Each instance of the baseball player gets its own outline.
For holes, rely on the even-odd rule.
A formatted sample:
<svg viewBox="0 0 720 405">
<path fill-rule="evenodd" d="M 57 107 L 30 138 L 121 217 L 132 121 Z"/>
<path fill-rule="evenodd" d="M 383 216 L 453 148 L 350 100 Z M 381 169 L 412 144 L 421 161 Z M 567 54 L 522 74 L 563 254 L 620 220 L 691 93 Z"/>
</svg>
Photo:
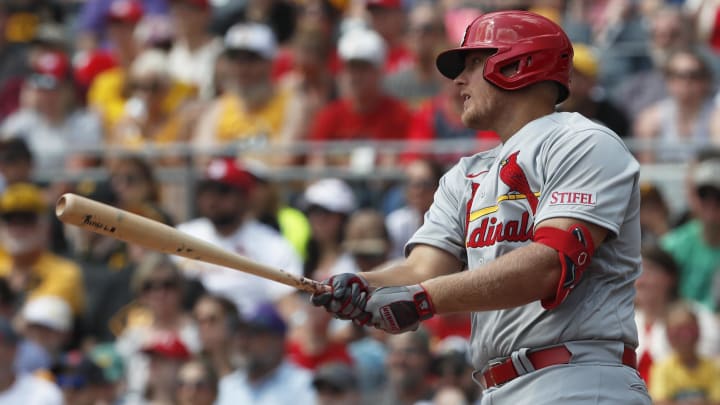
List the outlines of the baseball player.
<svg viewBox="0 0 720 405">
<path fill-rule="evenodd" d="M 637 336 L 633 315 L 633 281 L 640 273 L 639 166 L 619 137 L 612 131 L 576 113 L 557 113 L 554 106 L 567 98 L 573 51 L 567 36 L 558 25 L 539 15 L 520 11 L 504 11 L 482 15 L 467 27 L 461 46 L 441 53 L 435 63 L 442 74 L 453 80 L 465 100 L 461 119 L 469 128 L 494 130 L 504 142 L 494 149 L 461 159 L 443 178 L 422 226 L 407 244 L 405 261 L 374 272 L 338 275 L 326 281 L 333 291 L 313 296 L 313 302 L 340 317 L 395 333 L 417 329 L 419 322 L 440 313 L 472 312 L 471 346 L 475 380 L 484 388 L 481 404 L 651 404 L 646 388 L 635 369 Z"/>
</svg>

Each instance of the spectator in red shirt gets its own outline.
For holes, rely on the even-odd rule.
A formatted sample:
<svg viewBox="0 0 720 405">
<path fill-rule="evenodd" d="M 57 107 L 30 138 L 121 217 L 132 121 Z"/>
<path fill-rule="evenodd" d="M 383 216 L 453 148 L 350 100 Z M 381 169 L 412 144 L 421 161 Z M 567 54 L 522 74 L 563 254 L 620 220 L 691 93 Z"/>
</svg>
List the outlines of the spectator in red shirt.
<svg viewBox="0 0 720 405">
<path fill-rule="evenodd" d="M 414 64 L 414 56 L 410 49 L 405 45 L 405 38 L 407 22 L 406 21 L 407 17 L 406 12 L 403 8 L 402 0 L 366 0 L 365 3 L 369 16 L 371 28 L 379 33 L 388 46 L 384 69 L 387 74 L 393 73 Z"/>
<path fill-rule="evenodd" d="M 382 39 L 376 32 L 361 28 L 350 30 L 340 38 L 338 48 L 340 57 L 344 64 L 339 78 L 342 97 L 338 100 L 329 104 L 319 111 L 311 128 L 310 139 L 318 141 L 327 141 L 402 140 L 406 137 L 411 115 L 408 108 L 404 103 L 389 96 L 382 89 L 382 67 L 385 62 L 386 48 Z M 318 166 L 333 164 L 343 164 L 347 159 L 329 161 L 323 153 L 316 153 L 311 158 L 311 164 Z"/>
</svg>

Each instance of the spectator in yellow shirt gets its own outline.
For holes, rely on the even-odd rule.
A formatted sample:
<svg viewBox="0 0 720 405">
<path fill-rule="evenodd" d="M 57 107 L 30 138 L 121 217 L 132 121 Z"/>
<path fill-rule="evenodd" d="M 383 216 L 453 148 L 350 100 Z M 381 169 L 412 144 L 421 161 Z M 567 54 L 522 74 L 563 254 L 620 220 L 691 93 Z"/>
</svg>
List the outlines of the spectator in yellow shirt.
<svg viewBox="0 0 720 405">
<path fill-rule="evenodd" d="M 271 77 L 272 64 L 277 52 L 277 44 L 272 30 L 266 25 L 255 23 L 240 23 L 230 28 L 225 37 L 225 50 L 218 63 L 224 63 L 222 76 L 217 78 L 219 87 L 224 92 L 209 105 L 196 127 L 193 137 L 194 146 L 205 151 L 235 143 L 246 143 L 254 147 L 274 146 L 288 140 L 294 121 L 291 117 L 291 98 L 288 91 L 283 90 L 274 84 Z M 264 155 L 259 158 L 267 162 L 278 162 L 277 156 Z"/>
<path fill-rule="evenodd" d="M 12 290 L 22 296 L 30 297 L 44 295 L 54 295 L 66 300 L 70 306 L 75 317 L 84 310 L 85 294 L 80 268 L 76 263 L 54 254 L 48 248 L 50 220 L 47 205 L 39 188 L 29 183 L 17 183 L 9 186 L 0 197 L 0 277 L 6 278 Z"/>
<path fill-rule="evenodd" d="M 720 367 L 711 360 L 699 354 L 696 348 L 699 337 L 699 325 L 696 317 L 691 307 L 686 303 L 677 303 L 672 306 L 668 313 L 666 324 L 668 339 L 674 352 L 670 357 L 658 363 L 653 364 L 651 371 L 651 378 L 650 393 L 655 405 L 720 405 Z"/>
</svg>

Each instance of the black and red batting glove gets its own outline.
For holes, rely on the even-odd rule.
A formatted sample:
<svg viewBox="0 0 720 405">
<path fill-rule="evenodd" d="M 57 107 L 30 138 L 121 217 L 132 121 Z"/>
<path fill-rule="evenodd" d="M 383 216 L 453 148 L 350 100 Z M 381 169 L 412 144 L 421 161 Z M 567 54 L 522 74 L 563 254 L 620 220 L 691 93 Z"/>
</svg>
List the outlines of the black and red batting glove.
<svg viewBox="0 0 720 405">
<path fill-rule="evenodd" d="M 370 324 L 377 328 L 393 334 L 397 334 L 409 331 L 413 331 L 418 328 L 420 321 L 429 319 L 436 313 L 429 295 L 421 284 L 408 286 L 379 288 L 372 293 L 364 309 L 371 315 Z"/>
<path fill-rule="evenodd" d="M 328 312 L 333 313 L 338 319 L 353 320 L 360 324 L 364 324 L 369 318 L 365 311 L 365 306 L 369 293 L 369 285 L 365 279 L 357 274 L 349 273 L 344 273 L 330 277 L 322 283 L 331 286 L 330 291 L 319 293 L 312 294 L 311 300 L 312 304 L 325 308 Z"/>
</svg>

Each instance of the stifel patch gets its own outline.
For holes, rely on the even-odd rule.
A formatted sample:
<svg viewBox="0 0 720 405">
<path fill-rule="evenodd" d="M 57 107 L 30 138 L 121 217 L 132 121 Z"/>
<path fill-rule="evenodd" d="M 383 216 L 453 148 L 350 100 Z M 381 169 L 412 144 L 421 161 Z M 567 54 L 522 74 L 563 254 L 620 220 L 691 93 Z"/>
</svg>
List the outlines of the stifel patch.
<svg viewBox="0 0 720 405">
<path fill-rule="evenodd" d="M 578 191 L 553 191 L 550 195 L 549 205 L 576 205 L 595 206 L 597 201 L 597 196 L 596 192 Z"/>
</svg>

